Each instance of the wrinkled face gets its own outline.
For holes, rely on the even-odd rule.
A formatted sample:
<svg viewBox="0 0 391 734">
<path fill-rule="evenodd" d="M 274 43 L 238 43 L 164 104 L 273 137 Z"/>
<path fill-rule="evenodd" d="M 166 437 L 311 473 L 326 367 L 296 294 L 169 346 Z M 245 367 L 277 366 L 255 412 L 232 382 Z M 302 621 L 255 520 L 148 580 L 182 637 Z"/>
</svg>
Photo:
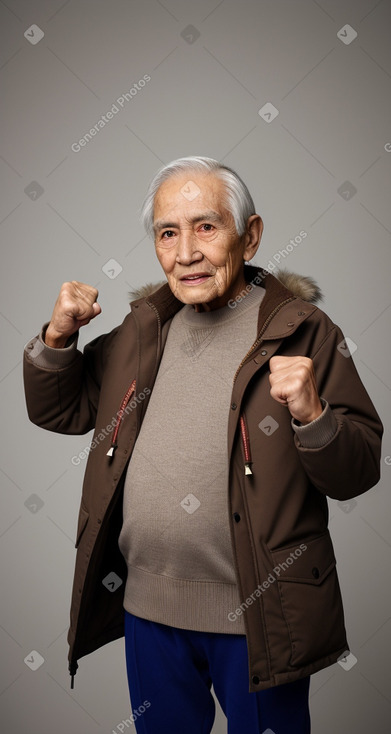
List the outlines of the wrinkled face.
<svg viewBox="0 0 391 734">
<path fill-rule="evenodd" d="M 154 211 L 154 228 L 156 253 L 174 295 L 185 304 L 193 304 L 197 310 L 213 310 L 227 304 L 228 300 L 235 297 L 245 286 L 243 271 L 243 259 L 250 260 L 254 252 L 249 252 L 249 235 L 238 236 L 232 215 L 224 206 L 224 184 L 215 175 L 190 172 L 167 179 L 160 187 L 155 198 Z M 258 215 L 249 218 L 257 221 L 259 227 L 261 221 Z M 257 238 L 259 243 L 260 231 Z"/>
</svg>

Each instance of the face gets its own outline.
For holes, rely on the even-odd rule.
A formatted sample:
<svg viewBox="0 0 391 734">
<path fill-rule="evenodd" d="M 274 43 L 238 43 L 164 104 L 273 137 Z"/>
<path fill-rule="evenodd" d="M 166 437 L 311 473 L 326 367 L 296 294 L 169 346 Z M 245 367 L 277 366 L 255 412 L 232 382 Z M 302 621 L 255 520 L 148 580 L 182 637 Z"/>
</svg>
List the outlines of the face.
<svg viewBox="0 0 391 734">
<path fill-rule="evenodd" d="M 196 310 L 213 310 L 226 305 L 229 300 L 236 297 L 245 286 L 242 261 L 251 259 L 257 250 L 262 232 L 262 221 L 258 214 L 248 219 L 246 232 L 239 238 L 231 213 L 224 206 L 225 185 L 214 174 L 201 174 L 197 172 L 188 172 L 183 175 L 171 177 L 161 185 L 155 198 L 154 217 L 155 246 L 158 259 L 163 269 L 172 292 L 182 303 L 194 305 Z"/>
</svg>

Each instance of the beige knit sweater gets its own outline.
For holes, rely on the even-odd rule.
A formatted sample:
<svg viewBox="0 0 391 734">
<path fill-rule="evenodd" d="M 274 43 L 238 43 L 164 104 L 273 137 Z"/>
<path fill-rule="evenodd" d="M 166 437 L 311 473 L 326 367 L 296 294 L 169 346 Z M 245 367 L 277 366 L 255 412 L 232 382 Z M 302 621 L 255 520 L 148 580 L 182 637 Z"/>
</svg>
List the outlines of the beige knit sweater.
<svg viewBox="0 0 391 734">
<path fill-rule="evenodd" d="M 125 485 L 123 513 L 124 521 L 118 544 L 129 566 L 124 603 L 126 610 L 143 618 L 182 628 L 209 632 L 244 633 L 243 616 L 234 623 L 228 619 L 229 612 L 240 604 L 233 563 L 228 516 L 228 478 L 227 425 L 233 377 L 240 363 L 256 338 L 258 312 L 264 289 L 256 286 L 235 308 L 226 307 L 210 312 L 195 312 L 192 306 L 184 306 L 172 320 L 159 370 L 144 420 L 130 461 Z"/>
</svg>

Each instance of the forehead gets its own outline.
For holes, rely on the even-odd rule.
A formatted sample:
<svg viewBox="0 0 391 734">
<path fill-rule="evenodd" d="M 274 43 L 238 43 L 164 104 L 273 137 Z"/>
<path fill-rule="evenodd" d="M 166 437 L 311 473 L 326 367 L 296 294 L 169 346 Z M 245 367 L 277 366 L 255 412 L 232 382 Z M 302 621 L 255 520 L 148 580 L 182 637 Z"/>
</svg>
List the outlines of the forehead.
<svg viewBox="0 0 391 734">
<path fill-rule="evenodd" d="M 225 190 L 223 182 L 216 176 L 212 173 L 204 174 L 191 171 L 183 174 L 173 176 L 166 180 L 159 188 L 156 195 L 154 205 L 154 220 L 170 212 L 171 214 L 184 212 L 183 213 L 195 212 L 201 208 L 207 208 L 222 212 L 224 209 L 224 198 Z"/>
</svg>

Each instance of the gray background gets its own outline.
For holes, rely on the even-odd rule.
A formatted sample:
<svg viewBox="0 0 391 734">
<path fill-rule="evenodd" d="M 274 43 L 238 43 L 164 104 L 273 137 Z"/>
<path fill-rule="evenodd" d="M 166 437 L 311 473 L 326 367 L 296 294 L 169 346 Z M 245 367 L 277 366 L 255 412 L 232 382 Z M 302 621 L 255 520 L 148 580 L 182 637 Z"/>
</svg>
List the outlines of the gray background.
<svg viewBox="0 0 391 734">
<path fill-rule="evenodd" d="M 0 205 L 2 280 L 0 293 L 2 430 L 0 543 L 1 571 L 1 656 L 0 703 L 7 734 L 58 732 L 117 733 L 130 713 L 122 639 L 81 660 L 73 693 L 69 689 L 66 636 L 75 551 L 74 541 L 84 462 L 75 467 L 70 459 L 88 444 L 90 436 L 63 437 L 47 433 L 28 423 L 21 383 L 22 348 L 49 317 L 62 281 L 76 279 L 98 287 L 103 314 L 81 332 L 81 345 L 119 323 L 128 311 L 128 290 L 163 276 L 139 220 L 140 206 L 149 180 L 161 164 L 183 155 L 209 155 L 235 168 L 248 184 L 266 228 L 256 263 L 265 265 L 279 256 L 284 267 L 315 277 L 325 294 L 323 307 L 357 346 L 354 362 L 386 426 L 380 484 L 366 495 L 343 505 L 330 501 L 331 527 L 345 604 L 349 643 L 358 662 L 347 671 L 337 664 L 313 676 L 311 686 L 313 733 L 385 734 L 391 730 L 391 697 L 389 669 L 391 620 L 389 582 L 391 551 L 389 482 L 391 445 L 389 430 L 391 378 L 389 370 L 391 230 L 390 185 L 391 149 L 390 106 L 391 93 L 390 0 L 190 1 L 10 0 L 1 3 L 0 90 L 3 112 L 0 166 L 2 182 Z M 146 73 L 151 79 L 77 154 L 70 148 Z M 309 235 L 285 257 L 278 254 L 302 229 Z M 23 35 L 35 23 L 45 34 L 35 45 Z M 359 34 L 348 44 L 336 35 L 347 23 Z M 258 112 L 269 101 L 280 111 L 269 123 Z M 213 733 L 226 732 L 225 718 L 218 709 Z M 24 660 L 37 661 L 36 650 L 45 661 L 33 671 Z"/>
</svg>

